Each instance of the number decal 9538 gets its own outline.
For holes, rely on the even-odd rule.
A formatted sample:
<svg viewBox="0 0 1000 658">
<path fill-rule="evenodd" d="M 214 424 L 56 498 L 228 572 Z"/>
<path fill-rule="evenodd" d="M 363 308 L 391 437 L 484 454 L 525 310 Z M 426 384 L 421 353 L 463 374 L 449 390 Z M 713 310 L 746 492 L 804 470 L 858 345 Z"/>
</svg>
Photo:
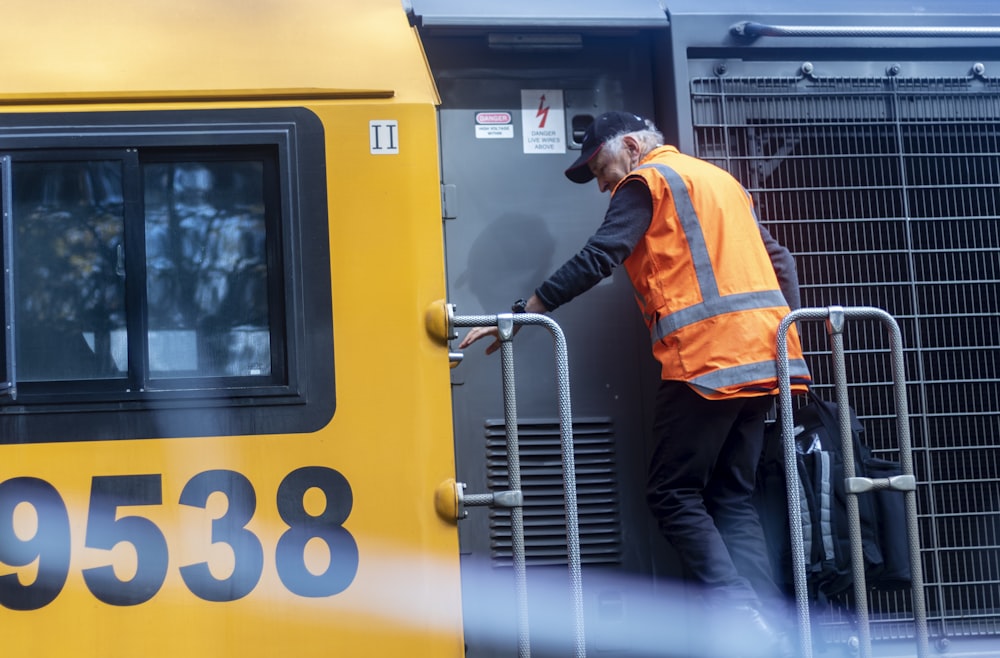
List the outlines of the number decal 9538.
<svg viewBox="0 0 1000 658">
<path fill-rule="evenodd" d="M 347 479 L 334 469 L 307 465 L 288 474 L 279 485 L 276 500 L 278 515 L 288 527 L 275 544 L 275 564 L 280 581 L 291 593 L 304 597 L 328 597 L 342 592 L 352 583 L 358 568 L 358 547 L 352 535 L 343 527 L 353 507 L 353 493 Z M 124 541 L 133 546 L 137 560 L 136 573 L 130 580 L 120 580 L 111 564 L 81 570 L 88 589 L 99 601 L 116 606 L 138 605 L 151 599 L 161 589 L 168 572 L 168 544 L 162 531 L 152 520 L 128 513 L 128 506 L 163 505 L 161 476 L 157 474 L 96 476 L 92 479 L 84 546 L 109 551 Z M 13 610 L 36 610 L 49 604 L 59 595 L 68 577 L 71 559 L 70 519 L 65 503 L 57 490 L 43 479 L 19 476 L 0 483 L 0 563 L 17 568 L 37 562 L 37 577 L 29 584 L 22 584 L 16 572 L 0 575 L 0 605 Z M 259 538 L 247 527 L 257 508 L 256 492 L 246 476 L 230 470 L 212 470 L 196 474 L 185 484 L 178 502 L 182 505 L 205 509 L 212 494 L 220 493 L 229 501 L 224 515 L 211 521 L 211 542 L 228 545 L 234 557 L 234 568 L 227 578 L 215 578 L 205 561 L 179 567 L 180 576 L 192 594 L 207 601 L 220 602 L 238 600 L 251 592 L 262 576 L 265 550 Z M 315 538 L 325 542 L 330 553 L 329 565 L 323 573 L 315 574 L 305 566 L 305 544 Z M 30 505 L 37 515 L 37 529 L 31 538 L 21 538 L 15 530 L 14 509 L 23 503 Z M 317 488 L 325 495 L 326 507 L 317 515 L 309 514 L 304 503 L 307 490 Z"/>
</svg>

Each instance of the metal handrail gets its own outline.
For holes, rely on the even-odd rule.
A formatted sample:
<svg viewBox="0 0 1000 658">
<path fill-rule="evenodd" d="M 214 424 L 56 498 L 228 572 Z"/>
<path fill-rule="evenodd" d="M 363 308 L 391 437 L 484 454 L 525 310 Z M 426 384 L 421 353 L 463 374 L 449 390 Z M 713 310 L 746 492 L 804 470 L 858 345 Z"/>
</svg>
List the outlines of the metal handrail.
<svg viewBox="0 0 1000 658">
<path fill-rule="evenodd" d="M 733 37 L 755 39 L 761 37 L 962 37 L 1000 37 L 1000 27 L 940 26 L 927 27 L 911 26 L 861 26 L 771 25 L 748 21 L 744 21 L 730 26 L 730 33 Z"/>
<path fill-rule="evenodd" d="M 568 352 L 564 334 L 556 322 L 544 315 L 530 313 L 456 316 L 449 313 L 449 323 L 454 327 L 497 326 L 501 345 L 501 357 L 507 461 L 511 498 L 517 502 L 510 505 L 513 561 L 518 619 L 518 658 L 528 658 L 530 654 L 528 620 L 526 562 L 523 535 L 523 498 L 521 491 L 513 344 L 514 327 L 521 325 L 540 325 L 548 329 L 554 338 L 557 381 L 562 464 L 566 520 L 567 558 L 570 580 L 574 635 L 574 657 L 585 658 L 585 643 L 582 577 L 577 496 L 568 364 Z"/>
<path fill-rule="evenodd" d="M 853 455 L 843 345 L 844 321 L 849 318 L 879 320 L 889 331 L 898 439 L 902 477 L 891 483 L 866 481 L 854 477 L 854 459 L 844 459 L 844 469 L 848 490 L 854 494 L 879 488 L 892 488 L 903 492 L 910 558 L 913 609 L 918 658 L 928 658 L 929 652 L 925 595 L 920 550 L 914 477 L 902 340 L 899 326 L 891 315 L 879 308 L 830 306 L 823 308 L 800 308 L 786 315 L 780 323 L 777 338 L 777 373 L 779 385 L 779 402 L 786 483 L 798 482 L 787 346 L 787 332 L 795 322 L 805 320 L 826 320 L 831 346 L 843 455 Z M 812 643 L 798 486 L 787 486 L 794 586 L 799 620 L 799 638 L 803 658 L 812 658 Z M 857 495 L 848 495 L 847 500 L 855 594 L 862 658 L 871 658 L 871 643 Z"/>
</svg>

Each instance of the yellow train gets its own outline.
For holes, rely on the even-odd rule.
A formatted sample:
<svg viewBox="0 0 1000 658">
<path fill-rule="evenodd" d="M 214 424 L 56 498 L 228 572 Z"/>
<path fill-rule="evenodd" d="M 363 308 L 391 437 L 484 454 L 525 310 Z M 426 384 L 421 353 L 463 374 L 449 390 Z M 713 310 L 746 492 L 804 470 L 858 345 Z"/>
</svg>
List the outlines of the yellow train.
<svg viewBox="0 0 1000 658">
<path fill-rule="evenodd" d="M 445 297 L 437 170 L 436 93 L 418 41 L 398 2 L 190 2 L 11 3 L 4 9 L 10 37 L 2 47 L 7 64 L 0 96 L 5 272 L 6 380 L 0 452 L 0 618 L 5 656 L 462 655 L 457 530 L 434 513 L 434 488 L 454 474 L 447 347 L 425 330 L 424 308 Z"/>
<path fill-rule="evenodd" d="M 592 117 L 623 107 L 653 118 L 671 144 L 729 169 L 753 195 L 762 223 L 796 255 L 804 306 L 877 306 L 899 319 L 905 340 L 930 635 L 950 655 L 989 655 L 1000 641 L 996 546 L 1000 396 L 997 184 L 1000 13 L 988 1 L 841 3 L 838 15 L 787 0 L 749 11 L 738 0 L 567 0 L 485 3 L 466 0 L 92 0 L 7 1 L 0 64 L 0 178 L 3 338 L 0 342 L 0 619 L 3 655 L 95 658 L 261 656 L 410 656 L 424 658 L 590 655 L 691 657 L 703 631 L 693 593 L 678 585 L 679 565 L 645 509 L 644 481 L 657 372 L 627 279 L 617 274 L 553 315 L 568 341 L 576 506 L 565 508 L 560 391 L 551 338 L 534 327 L 519 333 L 515 353 L 521 488 L 511 487 L 500 359 L 449 350 L 457 325 L 496 318 L 576 252 L 600 221 L 607 198 L 563 179 Z M 891 457 L 895 448 L 884 342 L 866 329 L 846 335 L 852 397 L 875 453 Z M 908 593 L 871 592 L 871 629 L 877 656 L 913 655 L 914 617 Z M 851 617 L 834 605 L 817 616 L 816 647 L 848 655 L 857 643 Z M 804 326 L 803 339 L 819 387 L 831 382 L 822 327 Z M 523 538 L 512 526 L 519 501 Z"/>
</svg>

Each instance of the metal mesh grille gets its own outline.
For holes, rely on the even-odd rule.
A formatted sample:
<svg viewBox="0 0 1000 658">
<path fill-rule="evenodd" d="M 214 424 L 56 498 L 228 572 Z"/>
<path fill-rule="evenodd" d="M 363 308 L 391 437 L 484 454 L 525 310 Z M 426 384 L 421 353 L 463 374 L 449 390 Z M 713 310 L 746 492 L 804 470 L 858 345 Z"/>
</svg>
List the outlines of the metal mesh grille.
<svg viewBox="0 0 1000 658">
<path fill-rule="evenodd" d="M 527 566 L 567 565 L 566 534 L 559 425 L 558 419 L 522 420 L 518 424 L 518 432 L 522 489 L 524 496 L 524 541 Z M 574 419 L 573 428 L 581 559 L 582 565 L 617 564 L 621 561 L 621 538 L 618 491 L 614 457 L 613 429 L 610 419 Z M 488 484 L 492 492 L 508 489 L 505 430 L 503 420 L 491 420 L 486 425 Z M 510 566 L 512 558 L 510 515 L 505 509 L 489 508 L 491 551 L 494 564 Z"/>
<path fill-rule="evenodd" d="M 1000 83 L 975 79 L 838 78 L 819 81 L 794 78 L 692 79 L 696 154 L 731 171 L 753 194 L 762 222 L 795 254 L 805 306 L 872 305 L 892 313 L 903 331 L 914 450 L 929 620 L 932 636 L 979 636 L 1000 634 Z M 850 325 L 845 336 L 851 401 L 866 424 L 866 440 L 877 451 L 893 451 L 895 432 L 886 337 L 877 326 Z M 873 592 L 871 598 L 874 638 L 910 637 L 909 592 Z M 803 339 L 813 373 L 821 386 L 832 381 L 823 325 L 804 325 Z"/>
</svg>

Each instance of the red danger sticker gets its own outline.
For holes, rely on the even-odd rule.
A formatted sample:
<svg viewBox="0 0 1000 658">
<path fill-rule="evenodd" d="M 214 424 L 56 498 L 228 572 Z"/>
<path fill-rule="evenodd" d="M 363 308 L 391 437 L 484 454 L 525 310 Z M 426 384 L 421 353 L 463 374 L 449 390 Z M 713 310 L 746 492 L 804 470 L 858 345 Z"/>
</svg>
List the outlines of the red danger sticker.
<svg viewBox="0 0 1000 658">
<path fill-rule="evenodd" d="M 476 114 L 476 123 L 482 125 L 487 125 L 510 124 L 512 121 L 512 115 L 507 112 L 480 112 Z"/>
</svg>

